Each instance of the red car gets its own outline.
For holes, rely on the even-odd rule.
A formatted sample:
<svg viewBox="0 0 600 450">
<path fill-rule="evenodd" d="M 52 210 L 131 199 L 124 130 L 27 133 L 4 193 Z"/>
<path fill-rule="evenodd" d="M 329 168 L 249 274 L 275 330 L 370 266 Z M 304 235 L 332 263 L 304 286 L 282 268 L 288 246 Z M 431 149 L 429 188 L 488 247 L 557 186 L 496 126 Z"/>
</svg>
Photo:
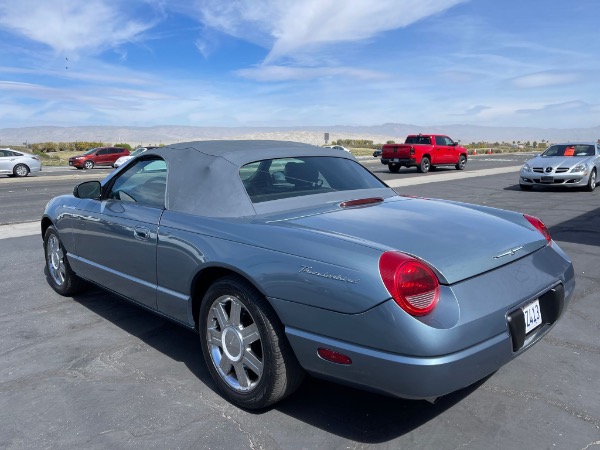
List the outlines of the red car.
<svg viewBox="0 0 600 450">
<path fill-rule="evenodd" d="M 95 165 L 106 166 L 112 166 L 116 160 L 123 156 L 127 156 L 131 153 L 127 149 L 120 147 L 97 147 L 89 150 L 83 154 L 69 158 L 69 165 L 77 168 L 78 169 L 92 169 Z"/>
</svg>

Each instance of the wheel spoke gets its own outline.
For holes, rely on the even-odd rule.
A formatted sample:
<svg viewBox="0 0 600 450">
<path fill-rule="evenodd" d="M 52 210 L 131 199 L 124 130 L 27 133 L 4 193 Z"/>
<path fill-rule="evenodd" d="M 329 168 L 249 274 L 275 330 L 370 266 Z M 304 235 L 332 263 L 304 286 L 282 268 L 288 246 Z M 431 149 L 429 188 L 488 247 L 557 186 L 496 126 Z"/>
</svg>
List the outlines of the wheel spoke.
<svg viewBox="0 0 600 450">
<path fill-rule="evenodd" d="M 263 367 L 263 362 L 258 359 L 251 351 L 246 351 L 242 360 L 242 363 L 246 366 L 253 372 L 260 377 L 262 375 Z"/>
<path fill-rule="evenodd" d="M 222 303 L 218 303 L 213 307 L 213 311 L 216 319 L 221 330 L 223 330 L 229 323 L 229 319 Z"/>
<path fill-rule="evenodd" d="M 247 348 L 253 343 L 260 340 L 260 335 L 257 327 L 255 323 L 241 330 L 241 334 L 243 339 L 244 347 Z"/>
<path fill-rule="evenodd" d="M 239 327 L 241 320 L 242 305 L 236 300 L 232 298 L 231 303 L 231 307 L 230 311 L 229 320 L 232 325 L 236 327 Z"/>
<path fill-rule="evenodd" d="M 249 387 L 251 382 L 246 371 L 241 363 L 237 363 L 233 365 L 238 383 L 239 383 L 240 387 L 245 389 Z"/>
<path fill-rule="evenodd" d="M 66 269 L 64 265 L 64 263 L 61 258 L 61 261 L 60 259 L 58 267 L 57 271 L 57 275 L 60 281 L 60 284 L 63 284 L 65 280 L 66 276 Z"/>
<path fill-rule="evenodd" d="M 229 374 L 233 366 L 232 362 L 223 354 L 225 353 L 221 353 L 221 359 L 219 363 L 219 367 L 223 374 L 226 376 Z"/>
<path fill-rule="evenodd" d="M 210 328 L 208 331 L 208 344 L 210 345 L 214 345 L 220 347 L 222 346 L 222 333 L 214 328 Z"/>
</svg>

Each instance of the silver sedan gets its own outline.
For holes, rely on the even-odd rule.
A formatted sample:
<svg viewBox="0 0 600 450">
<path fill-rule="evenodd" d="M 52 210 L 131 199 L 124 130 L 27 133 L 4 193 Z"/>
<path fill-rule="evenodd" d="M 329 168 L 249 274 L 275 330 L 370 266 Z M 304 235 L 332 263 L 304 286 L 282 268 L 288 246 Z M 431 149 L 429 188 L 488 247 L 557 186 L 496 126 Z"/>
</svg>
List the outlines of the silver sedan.
<svg viewBox="0 0 600 450">
<path fill-rule="evenodd" d="M 592 192 L 596 186 L 598 173 L 600 169 L 600 145 L 596 143 L 566 143 L 552 145 L 540 155 L 533 159 L 526 162 L 521 169 L 519 183 L 522 190 L 531 190 L 533 186 L 552 186 L 581 187 Z"/>
<path fill-rule="evenodd" d="M 5 174 L 9 176 L 25 177 L 31 172 L 38 172 L 42 170 L 42 165 L 38 156 L 6 148 L 4 149 L 0 149 L 0 174 Z"/>
</svg>

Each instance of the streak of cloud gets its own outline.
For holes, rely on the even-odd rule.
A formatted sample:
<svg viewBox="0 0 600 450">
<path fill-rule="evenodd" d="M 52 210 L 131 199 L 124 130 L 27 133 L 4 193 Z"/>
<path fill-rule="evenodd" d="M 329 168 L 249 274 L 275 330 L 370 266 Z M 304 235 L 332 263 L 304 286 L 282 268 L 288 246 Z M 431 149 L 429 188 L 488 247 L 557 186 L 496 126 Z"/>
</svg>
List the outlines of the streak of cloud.
<svg viewBox="0 0 600 450">
<path fill-rule="evenodd" d="M 350 2 L 343 0 L 235 0 L 224 3 L 220 0 L 200 0 L 198 4 L 201 20 L 205 26 L 219 30 L 224 33 L 262 45 L 270 49 L 269 53 L 265 59 L 265 63 L 270 63 L 283 57 L 289 57 L 327 45 L 337 43 L 362 41 L 389 30 L 405 27 L 422 19 L 441 12 L 466 0 L 407 0 L 400 2 L 396 0 L 382 0 L 375 2 L 368 0 L 354 0 Z"/>
<path fill-rule="evenodd" d="M 113 48 L 123 43 L 133 40 L 154 24 L 131 18 L 121 10 L 118 3 L 102 0 L 87 0 L 83 2 L 76 2 L 69 0 L 53 0 L 40 2 L 36 0 L 20 0 L 0 2 L 0 27 L 8 29 L 26 38 L 46 45 L 59 54 L 76 54 L 80 52 L 98 52 L 109 48 Z"/>
</svg>

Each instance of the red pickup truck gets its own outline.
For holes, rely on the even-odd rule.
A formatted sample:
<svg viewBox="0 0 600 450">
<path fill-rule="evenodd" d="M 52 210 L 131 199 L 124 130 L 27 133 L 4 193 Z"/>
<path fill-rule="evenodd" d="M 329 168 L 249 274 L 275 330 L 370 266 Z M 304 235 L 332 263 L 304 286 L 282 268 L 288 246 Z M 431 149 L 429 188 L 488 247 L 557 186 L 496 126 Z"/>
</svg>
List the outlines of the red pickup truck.
<svg viewBox="0 0 600 450">
<path fill-rule="evenodd" d="M 387 164 L 390 172 L 397 173 L 402 166 L 411 167 L 416 167 L 418 172 L 425 173 L 436 166 L 447 165 L 453 165 L 459 170 L 463 170 L 467 162 L 467 149 L 461 146 L 445 135 L 419 134 L 417 135 L 409 135 L 406 139 L 404 144 L 387 144 L 383 145 L 381 159 L 382 164 Z"/>
</svg>

